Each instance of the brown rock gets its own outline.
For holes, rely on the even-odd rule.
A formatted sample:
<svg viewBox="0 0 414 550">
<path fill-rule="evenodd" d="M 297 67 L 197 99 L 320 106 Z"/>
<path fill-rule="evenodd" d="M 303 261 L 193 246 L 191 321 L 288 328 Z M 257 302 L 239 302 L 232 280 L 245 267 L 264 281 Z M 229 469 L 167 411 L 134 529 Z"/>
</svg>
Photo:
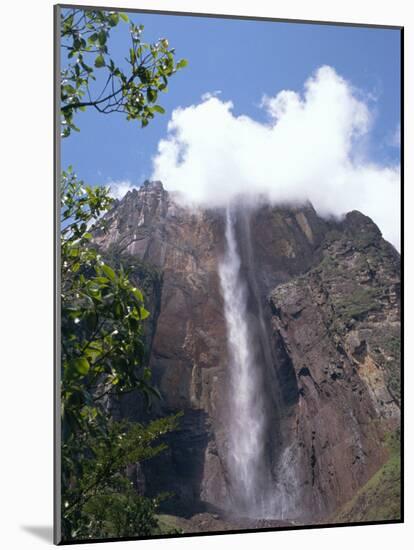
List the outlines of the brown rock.
<svg viewBox="0 0 414 550">
<path fill-rule="evenodd" d="M 275 491 L 285 491 L 290 518 L 311 521 L 328 516 L 360 488 L 385 460 L 384 434 L 399 425 L 399 256 L 370 219 L 355 211 L 347 215 L 343 222 L 323 221 L 309 204 L 299 208 L 260 206 L 255 209 L 239 208 L 236 227 L 243 272 L 248 288 L 249 327 L 260 344 L 267 415 L 267 445 L 275 480 Z M 150 414 L 167 414 L 181 409 L 184 413 L 180 430 L 168 438 L 169 450 L 143 467 L 146 488 L 154 492 L 173 491 L 176 495 L 170 504 L 173 513 L 202 505 L 220 510 L 230 504 L 227 469 L 229 379 L 225 320 L 217 267 L 224 251 L 224 216 L 222 210 L 188 210 L 181 207 L 163 188 L 160 182 L 153 182 L 129 193 L 106 215 L 107 231 L 94 234 L 96 243 L 109 255 L 115 252 L 139 263 L 132 276 L 145 291 L 151 318 L 147 328 L 148 361 L 163 397 Z M 120 402 L 120 415 L 142 420 L 147 415 L 138 396 L 129 394 Z"/>
</svg>

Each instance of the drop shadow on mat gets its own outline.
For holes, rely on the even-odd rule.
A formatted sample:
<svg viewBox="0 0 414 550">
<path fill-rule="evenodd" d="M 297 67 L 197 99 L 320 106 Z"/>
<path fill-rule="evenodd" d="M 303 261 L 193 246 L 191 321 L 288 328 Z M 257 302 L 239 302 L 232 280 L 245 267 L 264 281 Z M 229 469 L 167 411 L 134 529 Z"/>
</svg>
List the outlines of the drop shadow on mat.
<svg viewBox="0 0 414 550">
<path fill-rule="evenodd" d="M 52 544 L 53 542 L 53 527 L 50 525 L 46 526 L 28 525 L 24 525 L 20 527 L 24 531 L 36 537 L 37 538 Z"/>
</svg>

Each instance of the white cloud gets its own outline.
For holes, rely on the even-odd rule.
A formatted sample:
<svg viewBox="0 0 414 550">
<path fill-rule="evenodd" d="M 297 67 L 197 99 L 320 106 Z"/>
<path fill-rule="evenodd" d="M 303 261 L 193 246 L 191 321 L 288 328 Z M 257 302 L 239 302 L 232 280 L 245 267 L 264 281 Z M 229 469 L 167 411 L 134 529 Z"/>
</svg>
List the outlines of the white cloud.
<svg viewBox="0 0 414 550">
<path fill-rule="evenodd" d="M 400 122 L 395 129 L 389 140 L 389 145 L 394 146 L 392 147 L 400 148 L 401 146 L 401 129 Z"/>
<path fill-rule="evenodd" d="M 246 116 L 235 116 L 232 111 L 233 104 L 208 94 L 200 104 L 174 110 L 168 126 L 168 136 L 159 142 L 157 154 L 153 160 L 153 178 L 161 180 L 168 190 L 179 192 L 183 201 L 190 205 L 223 206 L 238 195 L 265 196 L 274 203 L 311 201 L 321 215 L 341 215 L 355 208 L 370 216 L 378 224 L 386 239 L 399 248 L 399 219 L 400 179 L 399 166 L 381 166 L 366 157 L 366 141 L 369 136 L 372 119 L 367 103 L 356 90 L 329 66 L 320 67 L 306 82 L 303 95 L 290 90 L 283 90 L 274 97 L 263 97 L 262 106 L 269 115 L 268 123 L 260 123 Z"/>
<path fill-rule="evenodd" d="M 203 94 L 202 95 L 201 97 L 202 101 L 205 101 L 213 97 L 216 97 L 222 93 L 222 91 L 220 90 L 216 90 L 212 92 L 207 92 Z"/>
<path fill-rule="evenodd" d="M 139 186 L 134 185 L 128 180 L 123 180 L 121 181 L 113 181 L 106 184 L 110 189 L 110 196 L 116 199 L 122 199 L 127 192 L 133 189 L 138 189 Z"/>
</svg>

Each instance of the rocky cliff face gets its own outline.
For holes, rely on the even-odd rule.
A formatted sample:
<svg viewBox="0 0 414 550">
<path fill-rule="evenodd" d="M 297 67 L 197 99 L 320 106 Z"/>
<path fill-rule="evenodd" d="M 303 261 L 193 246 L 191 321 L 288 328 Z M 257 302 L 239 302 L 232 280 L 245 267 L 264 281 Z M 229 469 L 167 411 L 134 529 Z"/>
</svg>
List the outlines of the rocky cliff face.
<svg viewBox="0 0 414 550">
<path fill-rule="evenodd" d="M 277 494 L 283 499 L 284 518 L 299 521 L 319 521 L 331 516 L 364 485 L 387 460 L 386 436 L 399 426 L 400 292 L 399 254 L 384 240 L 374 222 L 357 212 L 350 212 L 342 222 L 321 220 L 310 204 L 300 208 L 238 205 L 235 229 L 240 252 L 241 272 L 246 282 L 249 326 L 258 345 L 266 407 L 266 448 Z M 228 470 L 229 398 L 228 346 L 218 268 L 225 249 L 224 230 L 225 218 L 222 210 L 186 210 L 155 181 L 128 193 L 107 215 L 107 232 L 95 234 L 95 241 L 109 256 L 123 257 L 133 267 L 133 276 L 144 290 L 152 316 L 147 326 L 148 360 L 163 399 L 150 414 L 184 411 L 180 431 L 170 437 L 168 452 L 144 467 L 143 476 L 152 492 L 173 491 L 172 510 L 228 509 L 232 497 Z M 147 414 L 137 396 L 128 395 L 117 405 L 116 413 L 139 420 Z"/>
</svg>

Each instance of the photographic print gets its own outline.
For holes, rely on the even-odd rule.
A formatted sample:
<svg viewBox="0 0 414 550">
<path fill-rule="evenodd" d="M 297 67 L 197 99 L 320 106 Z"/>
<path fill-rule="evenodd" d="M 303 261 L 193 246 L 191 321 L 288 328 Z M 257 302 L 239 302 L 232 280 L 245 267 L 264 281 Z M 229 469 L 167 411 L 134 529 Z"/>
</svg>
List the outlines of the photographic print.
<svg viewBox="0 0 414 550">
<path fill-rule="evenodd" d="M 56 296 L 55 542 L 60 544 L 403 521 L 401 475 L 401 243 L 402 27 L 279 20 L 61 5 L 55 7 L 56 167 Z"/>
</svg>

